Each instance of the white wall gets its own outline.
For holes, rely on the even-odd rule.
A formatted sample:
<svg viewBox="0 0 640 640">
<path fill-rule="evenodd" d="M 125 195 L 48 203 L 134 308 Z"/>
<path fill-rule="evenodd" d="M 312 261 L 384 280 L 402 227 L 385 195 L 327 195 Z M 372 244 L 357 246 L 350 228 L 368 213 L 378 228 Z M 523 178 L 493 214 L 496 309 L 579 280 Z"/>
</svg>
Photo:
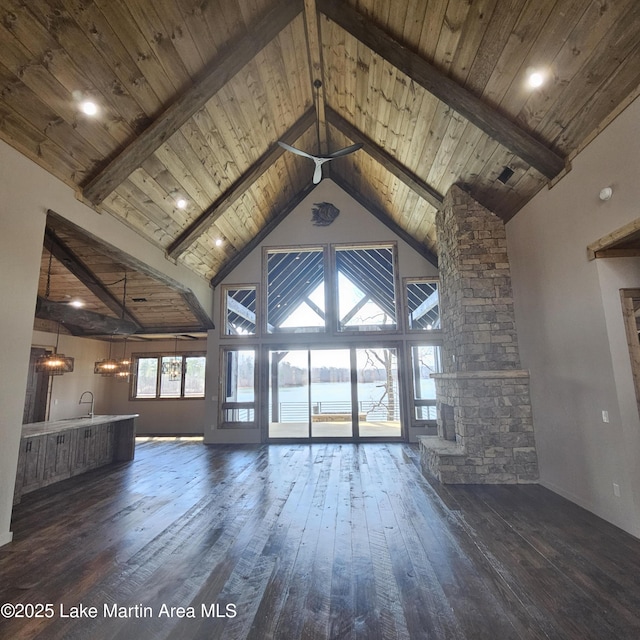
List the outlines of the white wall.
<svg viewBox="0 0 640 640">
<path fill-rule="evenodd" d="M 400 278 L 407 277 L 437 276 L 437 269 L 330 180 L 325 178 L 314 190 L 253 252 L 226 277 L 222 284 L 260 284 L 262 275 L 262 247 L 281 247 L 317 244 L 395 241 L 398 247 L 398 270 Z M 223 344 L 239 346 L 243 341 L 218 335 L 224 325 L 221 316 L 221 287 L 217 287 L 214 298 L 215 323 L 218 329 L 209 332 L 208 347 L 207 397 L 205 420 L 205 443 L 260 443 L 260 429 L 218 429 L 218 406 L 220 378 L 219 347 Z M 313 204 L 326 201 L 333 203 L 341 212 L 332 224 L 326 227 L 315 227 L 311 221 Z M 397 342 L 418 341 L 422 336 L 415 334 L 385 335 L 383 339 Z M 270 337 L 281 342 L 284 338 L 280 335 L 253 339 L 249 338 L 246 342 L 256 345 L 267 344 Z M 309 339 L 309 334 L 289 334 L 286 340 L 295 341 Z M 335 345 L 338 341 L 322 334 L 313 334 L 312 340 L 322 342 L 331 339 Z M 425 430 L 409 427 L 409 436 L 412 441 Z M 371 340 L 365 336 L 338 336 L 342 340 Z M 399 318 L 399 325 L 403 325 L 403 318 Z"/>
<path fill-rule="evenodd" d="M 114 380 L 109 380 L 108 391 L 108 412 L 112 414 L 138 414 L 136 421 L 136 431 L 137 435 L 154 434 L 192 434 L 203 435 L 205 420 L 204 416 L 205 398 L 171 399 L 154 400 L 146 399 L 133 400 L 129 398 L 129 384 Z M 170 354 L 174 352 L 175 340 L 155 341 L 147 343 L 128 342 L 127 353 L 159 353 Z M 178 352 L 206 352 L 206 340 L 192 341 L 179 340 L 178 345 Z"/>
<path fill-rule="evenodd" d="M 640 99 L 636 101 L 574 160 L 571 172 L 551 189 L 542 191 L 506 225 L 522 364 L 530 370 L 533 412 L 542 484 L 640 537 L 640 514 L 636 504 L 640 490 L 640 422 L 632 391 L 628 351 L 621 341 L 625 340 L 618 289 L 622 287 L 640 287 L 639 261 L 587 260 L 586 246 L 640 216 Z M 604 186 L 613 186 L 612 200 L 602 203 L 597 196 Z M 620 485 L 621 497 L 614 497 L 613 483 Z M 602 411 L 608 411 L 610 423 L 603 423 Z"/>
<path fill-rule="evenodd" d="M 34 204 L 35 191 L 27 192 L 24 197 L 15 193 L 14 187 L 20 176 L 23 163 L 0 160 L 0 270 L 0 297 L 3 307 L 0 317 L 0 351 L 3 365 L 0 369 L 0 485 L 0 545 L 11 541 L 10 522 L 29 359 L 45 222 L 45 213 Z"/>
</svg>

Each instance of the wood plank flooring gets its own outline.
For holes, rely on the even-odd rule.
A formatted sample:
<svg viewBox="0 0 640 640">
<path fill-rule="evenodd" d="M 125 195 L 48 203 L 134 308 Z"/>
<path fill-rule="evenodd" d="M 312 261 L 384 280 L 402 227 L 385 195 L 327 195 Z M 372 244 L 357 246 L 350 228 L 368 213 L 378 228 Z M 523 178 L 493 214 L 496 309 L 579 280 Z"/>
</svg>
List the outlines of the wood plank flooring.
<svg viewBox="0 0 640 640">
<path fill-rule="evenodd" d="M 25 496 L 14 512 L 14 542 L 0 549 L 0 602 L 13 604 L 28 617 L 0 619 L 0 639 L 130 639 L 318 640 L 457 639 L 488 640 L 533 639 L 619 640 L 640 638 L 640 541 L 539 486 L 443 486 L 428 482 L 420 473 L 417 448 L 406 444 L 331 444 L 209 447 L 193 441 L 149 441 L 138 444 L 135 461 L 92 472 Z M 53 604 L 37 618 L 27 605 Z"/>
</svg>

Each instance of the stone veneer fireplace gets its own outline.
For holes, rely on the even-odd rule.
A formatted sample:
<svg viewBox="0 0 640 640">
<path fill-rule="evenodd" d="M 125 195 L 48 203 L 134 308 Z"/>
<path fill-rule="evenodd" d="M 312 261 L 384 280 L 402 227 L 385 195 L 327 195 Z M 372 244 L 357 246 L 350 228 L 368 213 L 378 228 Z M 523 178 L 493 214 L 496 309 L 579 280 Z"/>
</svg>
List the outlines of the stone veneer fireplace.
<svg viewBox="0 0 640 640">
<path fill-rule="evenodd" d="M 518 347 L 504 224 L 499 218 L 474 200 L 455 184 L 447 194 L 436 221 L 439 251 L 441 321 L 444 338 L 442 350 L 443 373 L 435 375 L 437 402 L 438 436 L 420 436 L 422 471 L 445 483 L 528 483 L 537 481 L 538 471 L 529 390 L 529 373 L 521 369 Z"/>
</svg>

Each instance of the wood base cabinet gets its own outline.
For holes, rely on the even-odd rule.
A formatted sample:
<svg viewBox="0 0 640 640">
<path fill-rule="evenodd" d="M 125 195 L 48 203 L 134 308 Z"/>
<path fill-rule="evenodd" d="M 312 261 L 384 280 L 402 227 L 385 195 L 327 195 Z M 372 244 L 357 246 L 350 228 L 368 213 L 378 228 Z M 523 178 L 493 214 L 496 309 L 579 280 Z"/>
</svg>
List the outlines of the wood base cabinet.
<svg viewBox="0 0 640 640">
<path fill-rule="evenodd" d="M 19 502 L 22 495 L 39 488 L 111 463 L 134 459 L 135 443 L 135 416 L 103 416 L 92 418 L 25 425 L 21 441 L 14 497 L 14 503 Z"/>
</svg>

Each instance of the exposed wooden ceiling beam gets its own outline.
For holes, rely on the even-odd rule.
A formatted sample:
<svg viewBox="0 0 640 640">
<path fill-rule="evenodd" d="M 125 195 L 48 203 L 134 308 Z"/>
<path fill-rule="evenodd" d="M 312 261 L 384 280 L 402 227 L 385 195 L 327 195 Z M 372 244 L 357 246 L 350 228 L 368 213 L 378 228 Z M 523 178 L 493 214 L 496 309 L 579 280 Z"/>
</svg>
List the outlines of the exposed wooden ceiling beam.
<svg viewBox="0 0 640 640">
<path fill-rule="evenodd" d="M 211 319 L 206 313 L 200 304 L 195 294 L 190 290 L 181 294 L 184 301 L 200 324 L 203 329 L 207 330 L 215 328 L 214 324 Z"/>
<path fill-rule="evenodd" d="M 304 7 L 305 25 L 307 37 L 307 43 L 313 86 L 316 115 L 318 142 L 319 147 L 316 151 L 320 154 L 328 154 L 328 146 L 325 113 L 325 105 L 324 78 L 322 60 L 322 51 L 316 0 L 304 0 Z"/>
<path fill-rule="evenodd" d="M 111 317 L 84 309 L 77 309 L 63 302 L 54 302 L 38 296 L 36 307 L 36 317 L 62 323 L 75 335 L 111 335 L 115 334 L 126 335 L 132 334 L 141 329 L 139 325 L 128 320 Z"/>
<path fill-rule="evenodd" d="M 414 81 L 464 117 L 548 178 L 552 179 L 565 168 L 565 160 L 497 110 L 487 104 L 450 78 L 445 75 L 418 54 L 412 51 L 375 24 L 368 18 L 341 0 L 316 0 L 318 8 L 322 13 Z"/>
<path fill-rule="evenodd" d="M 247 33 L 232 46 L 227 48 L 207 66 L 203 73 L 190 88 L 183 93 L 141 134 L 130 144 L 97 175 L 86 184 L 83 189 L 84 198 L 95 205 L 100 203 L 138 167 L 199 110 L 233 77 L 285 28 L 303 9 L 303 0 L 285 0 L 278 3 L 255 24 L 248 28 Z"/>
<path fill-rule="evenodd" d="M 328 108 L 326 112 L 327 122 L 336 128 L 351 140 L 355 142 L 364 142 L 364 151 L 382 165 L 385 169 L 391 173 L 437 209 L 442 208 L 443 195 L 410 171 L 382 148 L 333 110 Z"/>
<path fill-rule="evenodd" d="M 211 285 L 215 287 L 223 281 L 225 277 L 249 255 L 295 208 L 315 189 L 316 185 L 310 184 L 292 198 L 275 217 L 270 220 L 246 246 L 228 261 L 223 266 L 214 276 L 211 280 Z"/>
<path fill-rule="evenodd" d="M 264 173 L 286 152 L 279 144 L 274 144 L 226 191 L 180 234 L 169 246 L 166 254 L 174 260 L 178 257 L 234 203 Z M 285 142 L 293 145 L 315 121 L 315 113 L 313 109 L 309 109 L 280 139 Z"/>
<path fill-rule="evenodd" d="M 95 296 L 120 318 L 122 316 L 140 328 L 141 324 L 135 316 L 124 308 L 122 304 L 100 280 L 69 247 L 65 245 L 51 228 L 46 227 L 44 245 L 60 263 L 82 283 Z"/>
<path fill-rule="evenodd" d="M 386 213 L 376 205 L 350 186 L 343 178 L 338 175 L 334 174 L 331 179 L 349 195 L 368 211 L 421 255 L 429 262 L 437 267 L 438 263 L 437 256 L 433 253 L 424 245 L 417 240 L 401 227 Z"/>
</svg>

